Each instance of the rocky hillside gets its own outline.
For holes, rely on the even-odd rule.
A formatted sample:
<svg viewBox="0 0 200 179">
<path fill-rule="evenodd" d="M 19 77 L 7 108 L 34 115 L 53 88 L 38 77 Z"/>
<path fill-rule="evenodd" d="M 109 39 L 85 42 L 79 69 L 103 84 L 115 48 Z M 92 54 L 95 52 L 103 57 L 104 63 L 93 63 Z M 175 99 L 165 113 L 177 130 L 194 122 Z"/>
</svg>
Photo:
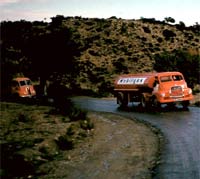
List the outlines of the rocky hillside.
<svg viewBox="0 0 200 179">
<path fill-rule="evenodd" d="M 152 19 L 128 20 L 112 17 L 108 19 L 95 19 L 76 17 L 67 17 L 63 23 L 70 28 L 77 29 L 80 34 L 80 38 L 84 48 L 81 54 L 81 61 L 84 62 L 83 69 L 83 78 L 79 80 L 85 81 L 86 75 L 91 83 L 91 84 L 102 80 L 101 76 L 103 75 L 105 79 L 104 80 L 109 79 L 117 74 L 122 73 L 148 72 L 154 70 L 154 58 L 156 54 L 160 54 L 165 51 L 172 52 L 175 50 L 183 50 L 193 54 L 199 54 L 199 49 L 200 49 L 198 25 L 187 27 L 182 23 L 174 25 Z"/>
<path fill-rule="evenodd" d="M 150 19 L 144 18 L 137 20 L 130 20 L 120 19 L 113 17 L 106 19 L 93 18 L 71 17 L 66 17 L 59 15 L 52 18 L 52 22 L 48 23 L 44 22 L 28 22 L 24 21 L 10 22 L 5 22 L 1 24 L 2 30 L 2 39 L 0 43 L 2 47 L 2 75 L 7 81 L 16 74 L 22 74 L 36 80 L 40 79 L 40 83 L 44 85 L 46 80 L 58 81 L 62 77 L 64 84 L 72 89 L 87 89 L 100 93 L 104 93 L 112 89 L 113 80 L 116 75 L 124 73 L 131 73 L 175 70 L 180 71 L 185 75 L 192 86 L 200 83 L 199 77 L 200 67 L 200 47 L 200 25 L 198 24 L 188 27 L 182 22 L 172 25 L 172 21 L 169 22 L 170 18 L 166 18 L 165 21 L 158 21 L 153 18 Z M 44 73 L 44 66 L 46 67 Z"/>
</svg>

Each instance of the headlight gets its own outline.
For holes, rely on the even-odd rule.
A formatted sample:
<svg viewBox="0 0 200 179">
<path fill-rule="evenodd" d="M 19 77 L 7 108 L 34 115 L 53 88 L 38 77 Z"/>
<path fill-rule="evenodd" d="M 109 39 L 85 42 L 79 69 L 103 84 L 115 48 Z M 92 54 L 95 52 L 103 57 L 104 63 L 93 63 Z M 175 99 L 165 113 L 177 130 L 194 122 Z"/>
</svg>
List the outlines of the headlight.
<svg viewBox="0 0 200 179">
<path fill-rule="evenodd" d="M 161 97 L 165 97 L 165 93 L 161 93 L 160 95 Z"/>
<path fill-rule="evenodd" d="M 192 94 L 192 90 L 193 89 L 189 88 L 188 93 L 191 94 Z"/>
</svg>

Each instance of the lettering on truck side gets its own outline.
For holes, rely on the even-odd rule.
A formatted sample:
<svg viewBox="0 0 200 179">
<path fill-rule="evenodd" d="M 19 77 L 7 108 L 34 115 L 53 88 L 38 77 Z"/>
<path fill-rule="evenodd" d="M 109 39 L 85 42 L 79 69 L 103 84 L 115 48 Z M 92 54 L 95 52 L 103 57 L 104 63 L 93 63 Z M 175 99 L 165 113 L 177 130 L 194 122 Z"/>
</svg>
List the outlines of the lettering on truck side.
<svg viewBox="0 0 200 179">
<path fill-rule="evenodd" d="M 117 84 L 121 85 L 119 84 L 125 84 L 129 85 L 136 84 L 137 85 L 144 84 L 144 83 L 146 79 L 147 78 L 132 78 L 128 77 L 130 78 L 120 78 L 117 83 Z"/>
</svg>

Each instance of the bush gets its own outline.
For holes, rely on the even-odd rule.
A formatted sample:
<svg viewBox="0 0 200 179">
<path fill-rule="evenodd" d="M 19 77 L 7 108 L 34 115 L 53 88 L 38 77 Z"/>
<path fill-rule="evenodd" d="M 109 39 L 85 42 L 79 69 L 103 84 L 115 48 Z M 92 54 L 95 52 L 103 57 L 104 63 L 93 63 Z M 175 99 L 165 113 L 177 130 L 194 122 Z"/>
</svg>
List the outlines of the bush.
<svg viewBox="0 0 200 179">
<path fill-rule="evenodd" d="M 94 123 L 92 123 L 90 119 L 86 118 L 88 119 L 82 120 L 80 122 L 80 127 L 85 130 L 90 130 L 94 128 Z"/>
<path fill-rule="evenodd" d="M 154 23 L 153 24 L 157 22 L 155 18 L 142 18 L 144 17 L 141 18 L 142 22 L 146 23 L 146 22 L 150 23 Z"/>
<path fill-rule="evenodd" d="M 64 136 L 60 136 L 56 141 L 57 145 L 58 145 L 59 149 L 64 150 L 70 150 L 74 148 L 74 144 L 72 138 L 67 135 L 62 135 Z"/>
<path fill-rule="evenodd" d="M 200 93 L 200 84 L 198 84 L 194 86 L 193 91 L 194 94 L 199 93 Z"/>
<path fill-rule="evenodd" d="M 127 27 L 125 23 L 123 23 L 121 27 L 121 34 L 123 34 L 127 33 Z"/>
<path fill-rule="evenodd" d="M 176 25 L 176 28 L 181 31 L 184 31 L 182 30 L 186 29 L 186 27 L 184 23 L 185 22 L 180 21 L 179 24 Z"/>
<path fill-rule="evenodd" d="M 161 43 L 163 42 L 163 39 L 160 37 L 158 37 L 157 40 L 160 44 Z"/>
<path fill-rule="evenodd" d="M 147 33 L 151 33 L 151 30 L 147 27 L 143 27 L 144 32 Z"/>
<path fill-rule="evenodd" d="M 26 113 L 20 112 L 18 115 L 18 121 L 21 122 L 28 122 L 30 119 L 29 115 Z"/>
<path fill-rule="evenodd" d="M 21 144 L 23 143 L 16 142 L 12 142 L 10 143 L 4 143 L 0 144 L 0 148 L 3 155 L 1 155 L 1 169 L 0 178 L 29 178 L 27 177 L 33 174 L 34 174 L 36 168 L 35 167 L 33 162 L 32 161 L 28 161 L 19 151 L 22 147 L 18 147 L 23 145 Z M 20 166 L 21 167 L 16 167 L 16 166 Z"/>
<path fill-rule="evenodd" d="M 99 56 L 98 52 L 94 50 L 89 50 L 88 53 L 93 56 Z"/>
<path fill-rule="evenodd" d="M 72 108 L 70 109 L 72 110 L 70 110 L 68 115 L 71 121 L 85 120 L 87 116 L 87 112 L 81 109 L 74 107 Z"/>
<path fill-rule="evenodd" d="M 171 17 L 166 17 L 165 20 L 168 24 L 168 22 L 171 23 L 175 23 L 175 19 Z"/>
<path fill-rule="evenodd" d="M 163 36 L 164 36 L 166 40 L 168 40 L 173 37 L 176 37 L 176 35 L 173 31 L 166 29 L 163 31 Z"/>
<path fill-rule="evenodd" d="M 125 63 L 125 60 L 123 58 L 119 58 L 117 61 L 113 61 L 113 65 L 115 69 L 115 72 L 118 73 L 127 73 L 128 71 L 128 69 Z"/>
<path fill-rule="evenodd" d="M 103 81 L 98 87 L 98 92 L 100 96 L 107 96 L 113 92 L 113 87 L 110 81 Z"/>
<path fill-rule="evenodd" d="M 77 144 L 79 141 L 88 136 L 88 130 L 90 130 L 94 128 L 94 125 L 89 118 L 84 118 L 79 121 L 79 123 L 73 124 L 70 125 L 67 130 L 65 134 L 64 135 L 57 137 L 59 138 L 55 140 L 56 143 L 59 148 L 59 149 L 64 150 L 70 150 L 74 148 L 75 144 Z"/>
<path fill-rule="evenodd" d="M 155 58 L 154 70 L 159 72 L 166 71 L 180 71 L 184 76 L 187 82 L 190 87 L 194 87 L 195 84 L 199 84 L 200 82 L 199 75 L 200 77 L 200 56 L 198 55 L 193 55 L 186 51 L 180 50 L 176 50 L 172 52 L 164 52 L 155 56 L 154 58 Z"/>
<path fill-rule="evenodd" d="M 197 103 L 196 101 L 194 105 L 198 107 L 200 107 L 200 101 L 197 101 Z"/>
</svg>

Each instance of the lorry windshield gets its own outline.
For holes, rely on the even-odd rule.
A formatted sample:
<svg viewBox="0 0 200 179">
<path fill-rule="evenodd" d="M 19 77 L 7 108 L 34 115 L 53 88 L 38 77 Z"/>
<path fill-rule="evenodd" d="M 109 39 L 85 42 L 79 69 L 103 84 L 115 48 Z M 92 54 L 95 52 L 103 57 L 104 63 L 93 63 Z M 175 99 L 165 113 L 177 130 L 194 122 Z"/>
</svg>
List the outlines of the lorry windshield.
<svg viewBox="0 0 200 179">
<path fill-rule="evenodd" d="M 161 76 L 160 79 L 161 82 L 167 82 L 172 81 L 171 76 Z"/>
<path fill-rule="evenodd" d="M 22 80 L 24 81 L 20 81 L 20 86 L 31 85 L 31 81 L 29 80 Z"/>
<path fill-rule="evenodd" d="M 160 79 L 161 82 L 168 82 L 173 80 L 174 81 L 179 81 L 183 80 L 183 77 L 180 75 L 175 75 L 169 76 L 171 75 L 167 76 L 161 76 Z"/>
<path fill-rule="evenodd" d="M 178 81 L 183 80 L 183 77 L 180 75 L 172 75 L 172 79 L 175 81 Z"/>
</svg>

